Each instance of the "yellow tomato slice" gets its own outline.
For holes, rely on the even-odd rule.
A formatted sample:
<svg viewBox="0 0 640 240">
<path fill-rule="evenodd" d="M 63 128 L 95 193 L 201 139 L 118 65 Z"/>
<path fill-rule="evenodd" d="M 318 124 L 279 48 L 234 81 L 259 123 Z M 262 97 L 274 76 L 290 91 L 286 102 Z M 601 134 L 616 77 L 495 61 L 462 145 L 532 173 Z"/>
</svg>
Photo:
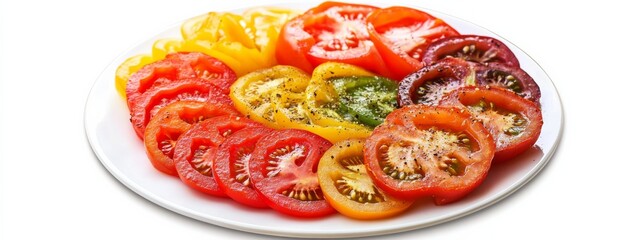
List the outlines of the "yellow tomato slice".
<svg viewBox="0 0 640 240">
<path fill-rule="evenodd" d="M 149 55 L 145 54 L 140 54 L 131 57 L 127 59 L 121 64 L 119 66 L 116 71 L 115 78 L 115 83 L 117 91 L 121 97 L 126 98 L 126 86 L 129 78 L 133 73 L 137 71 L 145 65 L 150 63 L 154 61 L 153 57 Z"/>
<path fill-rule="evenodd" d="M 318 177 L 321 188 L 325 198 L 329 203 L 333 207 L 342 214 L 349 217 L 359 219 L 377 219 L 392 216 L 402 212 L 408 208 L 413 204 L 413 200 L 402 200 L 394 198 L 375 186 L 371 178 L 367 172 L 363 160 L 364 139 L 351 139 L 339 142 L 325 152 L 318 165 Z"/>
<path fill-rule="evenodd" d="M 183 45 L 183 41 L 179 39 L 168 38 L 166 39 L 160 39 L 155 42 L 154 43 L 152 47 L 152 54 L 153 58 L 157 60 L 165 58 L 167 54 L 176 52 L 183 51 L 184 46 Z"/>
</svg>

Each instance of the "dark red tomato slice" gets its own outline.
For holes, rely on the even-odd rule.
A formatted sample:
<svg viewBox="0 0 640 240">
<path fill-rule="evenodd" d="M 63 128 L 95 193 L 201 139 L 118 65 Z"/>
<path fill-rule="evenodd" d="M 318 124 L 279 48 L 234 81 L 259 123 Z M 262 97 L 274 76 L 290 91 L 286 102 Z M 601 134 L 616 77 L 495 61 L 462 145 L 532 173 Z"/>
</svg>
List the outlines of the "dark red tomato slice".
<svg viewBox="0 0 640 240">
<path fill-rule="evenodd" d="M 392 195 L 401 198 L 415 198 L 425 196 L 433 196 L 436 204 L 445 204 L 458 200 L 476 188 L 484 179 L 490 167 L 495 150 L 495 145 L 489 132 L 478 121 L 474 121 L 471 114 L 458 108 L 447 108 L 422 105 L 411 105 L 395 111 L 388 116 L 384 124 L 376 128 L 365 143 L 364 158 L 367 170 L 378 187 Z"/>
<path fill-rule="evenodd" d="M 441 105 L 465 107 L 471 111 L 475 118 L 481 120 L 485 126 L 491 133 L 496 144 L 496 150 L 494 162 L 499 162 L 511 159 L 530 148 L 537 140 L 540 134 L 543 122 L 541 110 L 535 103 L 520 97 L 514 93 L 505 89 L 500 88 L 480 87 L 464 87 L 456 90 L 450 93 L 442 99 Z"/>
<path fill-rule="evenodd" d="M 434 42 L 426 49 L 423 60 L 423 63 L 430 64 L 449 56 L 463 59 L 467 61 L 482 63 L 497 62 L 514 67 L 519 67 L 519 63 L 518 60 L 512 51 L 502 42 L 492 37 L 472 35 L 462 35 L 443 38 Z"/>
<path fill-rule="evenodd" d="M 229 115 L 225 116 L 213 117 L 195 124 L 187 131 L 179 137 L 175 146 L 174 155 L 174 163 L 179 176 L 186 185 L 201 192 L 212 195 L 219 196 L 226 196 L 224 192 L 220 187 L 212 173 L 212 166 L 216 156 L 218 147 L 225 139 L 241 129 L 248 127 L 258 127 L 261 125 L 243 117 Z"/>
<path fill-rule="evenodd" d="M 263 208 L 268 207 L 262 200 L 254 189 L 249 177 L 249 168 L 248 163 L 254 149 L 260 138 L 273 130 L 263 127 L 249 127 L 238 131 L 228 137 L 218 148 L 213 163 L 214 176 L 219 186 L 226 195 L 238 202 L 253 207 Z"/>
<path fill-rule="evenodd" d="M 332 2 L 325 2 L 286 23 L 283 27 L 277 42 L 276 57 L 279 64 L 295 66 L 311 74 L 314 67 L 323 63 L 331 61 L 340 62 L 356 65 L 389 78 L 390 74 L 375 46 L 370 40 L 365 21 L 366 16 L 377 8 L 372 6 Z"/>
<path fill-rule="evenodd" d="M 541 94 L 539 87 L 532 77 L 519 67 L 514 67 L 498 63 L 490 63 L 488 64 L 473 64 L 476 79 L 475 81 L 477 86 L 490 86 L 508 89 L 514 92 L 525 99 L 535 102 L 539 101 Z"/>
<path fill-rule="evenodd" d="M 217 59 L 199 52 L 181 52 L 177 53 L 172 53 L 167 55 L 166 58 L 179 60 L 189 64 L 197 77 L 206 80 L 210 82 L 222 90 L 222 93 L 229 94 L 230 90 L 230 86 L 234 83 L 237 77 L 234 71 L 225 64 Z"/>
<path fill-rule="evenodd" d="M 161 85 L 161 84 L 179 79 L 192 78 L 196 76 L 193 69 L 183 63 L 182 61 L 173 59 L 165 59 L 144 66 L 139 70 L 130 76 L 126 86 L 126 91 L 127 103 L 130 110 L 132 109 L 139 96 L 149 89 L 156 85 Z"/>
<path fill-rule="evenodd" d="M 320 188 L 317 176 L 317 166 L 325 151 L 332 146 L 330 142 L 315 134 L 301 130 L 287 129 L 270 133 L 262 137 L 258 142 L 249 161 L 249 167 L 250 179 L 255 189 L 268 206 L 284 214 L 301 217 L 318 217 L 330 214 L 335 211 L 326 201 Z"/>
<path fill-rule="evenodd" d="M 151 119 L 145 130 L 144 137 L 145 150 L 149 159 L 154 167 L 158 170 L 167 174 L 178 176 L 173 159 L 174 157 L 174 149 L 176 142 L 180 135 L 189 130 L 193 124 L 212 117 L 233 115 L 234 116 L 241 116 L 233 107 L 226 104 L 219 103 L 188 101 L 179 101 L 168 105 L 159 110 L 157 114 Z"/>
<path fill-rule="evenodd" d="M 434 41 L 446 37 L 460 35 L 457 31 L 442 20 L 435 17 L 429 14 L 415 9 L 404 7 L 388 7 L 390 8 L 379 9 L 373 12 L 367 17 L 368 29 L 371 39 L 391 71 L 395 79 L 400 79 L 424 66 L 422 60 L 427 48 Z"/>
<path fill-rule="evenodd" d="M 192 78 L 190 79 L 176 80 L 157 85 L 149 89 L 139 96 L 137 101 L 133 105 L 131 113 L 131 121 L 135 131 L 140 138 L 144 138 L 144 130 L 151 118 L 163 107 L 173 102 L 180 101 L 197 101 L 218 103 L 222 103 L 230 106 L 234 106 L 228 95 L 222 93 L 222 90 L 218 88 L 209 82 L 198 78 Z"/>
<path fill-rule="evenodd" d="M 400 83 L 398 90 L 398 102 L 400 106 L 405 106 L 415 104 L 423 104 L 433 106 L 437 105 L 442 96 L 447 93 L 462 86 L 467 85 L 469 81 L 473 82 L 473 76 L 469 64 L 464 60 L 453 58 L 446 58 L 432 65 L 424 67 L 417 71 L 405 77 Z"/>
</svg>

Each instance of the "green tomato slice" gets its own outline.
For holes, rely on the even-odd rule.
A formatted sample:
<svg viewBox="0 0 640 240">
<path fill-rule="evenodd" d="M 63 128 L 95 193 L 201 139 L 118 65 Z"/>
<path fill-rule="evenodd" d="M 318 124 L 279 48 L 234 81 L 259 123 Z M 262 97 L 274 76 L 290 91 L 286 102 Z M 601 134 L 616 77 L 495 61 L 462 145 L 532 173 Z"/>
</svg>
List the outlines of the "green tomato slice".
<svg viewBox="0 0 640 240">
<path fill-rule="evenodd" d="M 375 127 L 383 122 L 386 116 L 398 107 L 397 100 L 397 91 L 398 87 L 397 83 L 386 78 L 374 76 L 358 76 L 356 77 L 342 77 L 332 79 L 333 86 L 339 96 L 339 107 L 338 111 L 342 114 L 345 119 L 352 119 L 370 127 Z"/>
</svg>

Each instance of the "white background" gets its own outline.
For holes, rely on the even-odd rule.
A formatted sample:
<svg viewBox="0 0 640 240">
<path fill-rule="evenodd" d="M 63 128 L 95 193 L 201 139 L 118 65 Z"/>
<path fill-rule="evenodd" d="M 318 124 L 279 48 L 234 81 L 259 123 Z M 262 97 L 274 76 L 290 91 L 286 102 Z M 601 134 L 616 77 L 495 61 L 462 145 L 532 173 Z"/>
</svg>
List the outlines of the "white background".
<svg viewBox="0 0 640 240">
<path fill-rule="evenodd" d="M 175 214 L 151 203 L 130 191 L 109 174 L 95 157 L 86 140 L 83 125 L 84 104 L 94 80 L 114 58 L 137 43 L 184 19 L 208 11 L 219 11 L 248 6 L 248 1 L 183 0 L 179 1 L 69 1 L 23 1 L 1 2 L 0 103 L 1 239 L 61 238 L 70 239 L 230 239 L 268 239 L 272 237 L 244 233 L 207 224 Z M 564 104 L 566 121 L 563 139 L 553 159 L 537 177 L 517 192 L 494 206 L 458 220 L 425 229 L 379 237 L 385 239 L 538 239 L 545 237 L 615 239 L 637 237 L 637 218 L 640 213 L 639 183 L 640 159 L 635 151 L 639 148 L 638 117 L 640 80 L 638 76 L 640 50 L 637 8 L 630 5 L 633 1 L 603 1 L 574 4 L 557 1 L 465 1 L 423 1 L 415 4 L 453 15 L 487 28 L 516 44 L 538 62 L 556 84 Z"/>
</svg>

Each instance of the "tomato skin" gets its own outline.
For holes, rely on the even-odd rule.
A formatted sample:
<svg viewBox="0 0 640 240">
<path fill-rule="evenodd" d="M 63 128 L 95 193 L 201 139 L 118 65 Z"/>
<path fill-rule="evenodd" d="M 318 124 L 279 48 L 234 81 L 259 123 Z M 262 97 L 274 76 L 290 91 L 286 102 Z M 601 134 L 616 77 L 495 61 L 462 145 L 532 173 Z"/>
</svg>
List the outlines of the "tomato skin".
<svg viewBox="0 0 640 240">
<path fill-rule="evenodd" d="M 473 120 L 471 114 L 458 108 L 435 107 L 423 105 L 411 105 L 392 112 L 387 118 L 384 124 L 376 128 L 371 137 L 366 140 L 364 154 L 367 170 L 376 184 L 385 191 L 396 197 L 410 199 L 427 196 L 433 196 L 436 204 L 441 205 L 456 201 L 465 196 L 482 183 L 488 172 L 495 152 L 495 144 L 490 134 L 481 123 Z M 409 168 L 418 172 L 407 177 L 407 181 L 394 178 L 390 172 L 397 172 L 392 169 L 386 173 L 380 161 L 402 161 L 409 163 L 411 158 L 415 159 L 415 165 L 409 164 Z M 442 138 L 436 137 L 439 131 L 434 132 L 433 127 L 448 129 L 453 132 L 462 132 L 472 143 L 469 148 L 458 146 L 458 140 L 447 146 L 444 142 L 452 136 Z M 404 156 L 400 159 L 398 154 L 412 154 Z M 455 168 L 453 173 L 446 167 Z M 431 144 L 436 144 L 434 148 L 429 149 Z M 445 162 L 444 168 L 438 167 Z M 390 160 L 394 156 L 399 158 Z M 453 160 L 453 163 L 445 163 Z"/>
<path fill-rule="evenodd" d="M 331 146 L 330 142 L 314 134 L 303 130 L 287 129 L 272 132 L 262 137 L 258 142 L 249 161 L 249 167 L 250 179 L 259 195 L 269 207 L 281 213 L 298 217 L 317 217 L 329 215 L 335 211 L 322 196 L 316 172 L 317 165 L 324 152 Z M 276 169 L 272 169 L 270 156 L 286 146 L 293 146 L 291 151 L 297 151 L 297 156 L 286 159 L 281 159 Z M 316 197 L 312 200 L 301 200 L 284 194 L 292 194 L 293 191 L 297 197 L 299 193 L 312 193 Z"/>
<path fill-rule="evenodd" d="M 231 115 L 239 116 L 239 113 L 232 107 L 226 104 L 205 102 L 189 101 L 179 101 L 170 104 L 162 108 L 158 112 L 150 121 L 144 133 L 144 137 L 145 151 L 151 163 L 157 170 L 170 175 L 178 176 L 173 159 L 174 155 L 174 149 L 176 142 L 180 135 L 190 129 L 192 125 L 200 121 L 213 117 Z"/>
<path fill-rule="evenodd" d="M 448 56 L 459 57 L 465 60 L 484 64 L 492 62 L 496 62 L 513 67 L 520 67 L 519 62 L 515 55 L 504 43 L 497 39 L 488 36 L 468 35 L 461 35 L 443 38 L 434 42 L 427 48 L 423 59 L 422 59 L 425 64 L 431 64 Z"/>
<path fill-rule="evenodd" d="M 212 195 L 219 196 L 226 196 L 220 185 L 216 180 L 212 173 L 212 167 L 218 150 L 218 146 L 229 136 L 237 131 L 247 127 L 259 127 L 260 125 L 246 118 L 232 115 L 228 115 L 210 118 L 197 123 L 179 137 L 175 146 L 174 155 L 174 161 L 176 169 L 181 180 L 188 186 L 201 192 Z"/>
<path fill-rule="evenodd" d="M 131 121 L 136 134 L 142 139 L 144 136 L 144 131 L 149 121 L 157 112 L 161 108 L 175 101 L 197 101 L 217 103 L 222 103 L 231 106 L 232 102 L 228 96 L 222 93 L 222 90 L 216 87 L 209 82 L 196 78 L 177 80 L 157 85 L 147 90 L 144 94 L 140 95 L 132 107 L 131 116 Z"/>
<path fill-rule="evenodd" d="M 466 87 L 455 90 L 444 97 L 441 101 L 441 106 L 453 106 L 470 108 L 475 115 L 477 119 L 483 119 L 484 125 L 491 133 L 496 143 L 496 152 L 493 162 L 496 163 L 507 161 L 520 154 L 533 146 L 539 137 L 543 123 L 542 114 L 540 109 L 536 103 L 525 99 L 510 91 L 500 88 L 483 87 L 479 88 L 473 87 Z M 485 101 L 490 103 L 498 108 L 521 115 L 527 122 L 524 131 L 516 137 L 511 137 L 503 132 L 502 127 L 495 122 L 500 119 L 488 119 L 482 117 L 484 110 L 482 112 L 474 111 L 471 105 L 476 104 L 481 101 Z"/>
<path fill-rule="evenodd" d="M 259 140 L 265 135 L 273 131 L 273 130 L 263 127 L 248 127 L 238 131 L 228 137 L 217 149 L 213 166 L 215 179 L 224 193 L 234 200 L 248 206 L 259 208 L 266 208 L 268 207 L 262 200 L 252 186 L 249 178 L 248 165 L 248 159 L 242 160 L 246 158 L 250 158 L 251 154 Z M 246 171 L 239 171 L 236 164 L 241 164 Z M 241 153 L 248 154 L 248 157 L 240 156 Z M 247 181 L 247 186 L 243 183 Z M 241 176 L 242 173 L 247 176 Z"/>
<path fill-rule="evenodd" d="M 397 6 L 377 10 L 372 12 L 367 18 L 367 28 L 372 41 L 392 73 L 393 79 L 400 79 L 424 66 L 422 62 L 422 56 L 428 47 L 434 41 L 446 37 L 460 35 L 457 31 L 443 21 L 427 13 L 411 8 Z"/>
<path fill-rule="evenodd" d="M 450 91 L 466 85 L 474 85 L 474 77 L 473 72 L 469 64 L 463 60 L 454 58 L 446 58 L 432 65 L 426 66 L 407 76 L 400 82 L 398 89 L 398 103 L 400 107 L 415 104 L 423 104 L 435 106 L 444 95 Z M 419 90 L 422 85 L 434 83 L 436 84 L 430 88 L 436 89 L 432 91 L 420 94 Z M 443 82 L 438 85 L 438 81 Z"/>
<path fill-rule="evenodd" d="M 377 219 L 384 218 L 399 214 L 404 211 L 413 204 L 413 200 L 403 200 L 397 199 L 383 192 L 374 185 L 367 173 L 364 164 L 362 161 L 363 157 L 364 139 L 348 139 L 337 143 L 327 150 L 320 161 L 318 167 L 318 178 L 324 195 L 328 202 L 340 213 L 351 218 L 360 219 Z M 357 192 L 361 196 L 350 197 L 350 190 L 358 189 L 366 189 L 365 192 Z M 360 201 L 360 197 L 365 198 Z M 371 199 L 367 198 L 371 195 Z"/>
<path fill-rule="evenodd" d="M 312 72 L 314 67 L 323 63 L 333 61 L 356 65 L 385 76 L 390 76 L 390 72 L 384 64 L 382 57 L 369 38 L 366 28 L 365 18 L 369 13 L 378 8 L 366 5 L 353 4 L 334 2 L 326 2 L 291 20 L 284 25 L 278 39 L 276 50 L 276 57 L 279 64 L 295 66 L 307 72 Z M 341 36 L 349 36 L 348 38 Z"/>
</svg>

